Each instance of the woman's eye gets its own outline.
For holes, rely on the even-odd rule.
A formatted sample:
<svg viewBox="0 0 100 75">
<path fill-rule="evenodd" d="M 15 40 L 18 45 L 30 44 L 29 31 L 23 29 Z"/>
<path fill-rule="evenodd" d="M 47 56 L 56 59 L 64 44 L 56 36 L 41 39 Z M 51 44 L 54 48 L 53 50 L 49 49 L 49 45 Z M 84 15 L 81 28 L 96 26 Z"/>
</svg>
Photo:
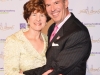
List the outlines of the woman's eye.
<svg viewBox="0 0 100 75">
<path fill-rule="evenodd" d="M 44 17 L 44 14 L 42 14 L 41 17 Z"/>
<path fill-rule="evenodd" d="M 36 16 L 36 14 L 33 14 L 33 16 Z"/>
</svg>

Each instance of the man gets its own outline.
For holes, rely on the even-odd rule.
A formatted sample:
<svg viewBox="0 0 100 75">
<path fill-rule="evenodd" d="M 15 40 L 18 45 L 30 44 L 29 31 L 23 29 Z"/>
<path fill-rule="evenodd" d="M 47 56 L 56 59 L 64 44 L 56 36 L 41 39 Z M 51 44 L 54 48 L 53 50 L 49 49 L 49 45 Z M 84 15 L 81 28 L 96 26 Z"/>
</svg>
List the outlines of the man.
<svg viewBox="0 0 100 75">
<path fill-rule="evenodd" d="M 89 33 L 87 29 L 73 14 L 74 13 L 70 13 L 68 9 L 68 0 L 44 0 L 46 7 L 47 12 L 49 16 L 53 19 L 55 23 L 52 25 L 50 27 L 48 31 L 48 39 L 50 40 L 47 52 L 46 54 L 47 60 L 47 62 L 45 66 L 35 69 L 34 69 L 27 71 L 24 72 L 25 75 L 41 75 L 45 72 L 50 69 L 53 69 L 53 71 L 47 75 L 56 75 L 60 74 L 65 75 L 85 75 L 86 73 L 86 64 L 87 60 L 89 57 L 91 50 L 91 41 Z M 54 27 L 57 26 L 57 28 L 55 36 L 50 41 L 51 36 L 53 33 Z"/>
</svg>

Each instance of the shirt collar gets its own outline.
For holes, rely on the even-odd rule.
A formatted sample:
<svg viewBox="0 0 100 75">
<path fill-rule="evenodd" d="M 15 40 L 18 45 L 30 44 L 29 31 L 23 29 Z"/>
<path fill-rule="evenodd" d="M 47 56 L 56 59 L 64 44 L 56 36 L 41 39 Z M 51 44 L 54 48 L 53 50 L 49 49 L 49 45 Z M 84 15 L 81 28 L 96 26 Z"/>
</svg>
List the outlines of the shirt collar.
<svg viewBox="0 0 100 75">
<path fill-rule="evenodd" d="M 70 12 L 65 18 L 58 26 L 58 28 L 57 33 L 58 31 L 68 19 L 71 15 Z"/>
</svg>

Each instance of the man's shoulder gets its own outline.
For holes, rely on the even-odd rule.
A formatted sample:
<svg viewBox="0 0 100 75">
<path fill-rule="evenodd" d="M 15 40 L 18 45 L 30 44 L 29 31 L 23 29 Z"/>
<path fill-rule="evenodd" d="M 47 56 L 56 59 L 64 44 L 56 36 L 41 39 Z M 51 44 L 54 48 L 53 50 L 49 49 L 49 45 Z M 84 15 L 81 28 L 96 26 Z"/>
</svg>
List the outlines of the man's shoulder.
<svg viewBox="0 0 100 75">
<path fill-rule="evenodd" d="M 48 28 L 53 28 L 55 25 L 55 23 L 51 24 L 52 25 Z"/>
<path fill-rule="evenodd" d="M 48 29 L 48 31 L 52 31 L 55 25 L 55 23 L 53 23 Z"/>
</svg>

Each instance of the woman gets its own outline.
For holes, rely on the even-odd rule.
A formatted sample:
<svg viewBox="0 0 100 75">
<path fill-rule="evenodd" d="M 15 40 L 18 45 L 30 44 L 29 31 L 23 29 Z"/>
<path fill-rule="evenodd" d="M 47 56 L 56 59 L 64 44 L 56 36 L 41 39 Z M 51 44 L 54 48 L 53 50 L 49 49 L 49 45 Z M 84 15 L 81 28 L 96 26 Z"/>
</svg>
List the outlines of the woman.
<svg viewBox="0 0 100 75">
<path fill-rule="evenodd" d="M 24 7 L 24 12 L 23 14 L 24 18 L 28 24 L 28 28 L 26 29 L 22 29 L 19 31 L 15 33 L 8 37 L 7 37 L 4 48 L 4 71 L 5 75 L 24 75 L 19 73 L 21 69 L 23 71 L 24 71 L 35 68 L 40 67 L 44 65 L 45 65 L 46 62 L 45 53 L 47 49 L 47 42 L 48 44 L 47 36 L 45 34 L 41 33 L 41 31 L 44 27 L 45 26 L 47 21 L 51 19 L 47 16 L 47 14 L 45 9 L 45 5 L 41 4 L 42 0 L 38 1 L 40 0 L 34 0 L 34 2 L 29 1 L 24 4 L 23 9 Z"/>
</svg>

